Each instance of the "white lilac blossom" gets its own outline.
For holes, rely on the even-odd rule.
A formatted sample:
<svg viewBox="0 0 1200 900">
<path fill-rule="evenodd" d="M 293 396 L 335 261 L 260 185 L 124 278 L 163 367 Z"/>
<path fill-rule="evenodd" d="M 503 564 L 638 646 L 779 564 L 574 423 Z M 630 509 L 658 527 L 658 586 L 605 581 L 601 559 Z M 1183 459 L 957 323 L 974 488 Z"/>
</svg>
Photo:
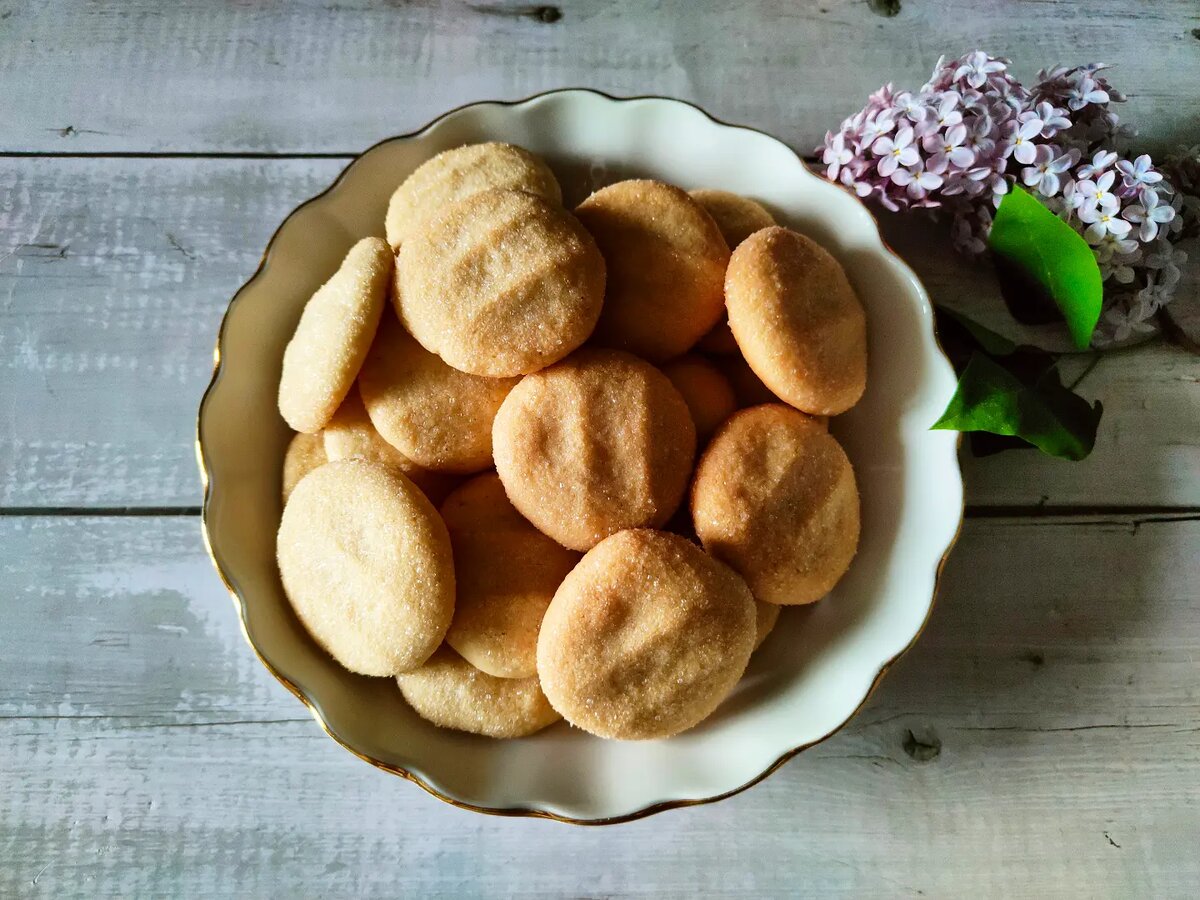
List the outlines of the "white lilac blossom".
<svg viewBox="0 0 1200 900">
<path fill-rule="evenodd" d="M 843 122 L 818 148 L 828 178 L 892 211 L 942 208 L 952 216 L 952 239 L 958 250 L 974 257 L 986 253 L 993 212 L 1013 183 L 1020 183 L 1087 239 L 1095 254 L 1105 282 L 1105 311 L 1096 341 L 1119 340 L 1152 327 L 1153 316 L 1173 297 L 1184 255 L 1172 245 L 1182 234 L 1182 213 L 1195 198 L 1183 198 L 1147 155 L 1128 157 L 1125 149 L 1133 131 L 1121 123 L 1111 104 L 1125 100 L 1102 73 L 1109 67 L 1099 63 L 1042 70 L 1029 90 L 1009 74 L 1010 61 L 975 50 L 955 60 L 939 59 L 929 80 L 918 92 L 895 91 L 889 83 L 870 96 L 866 108 Z M 1186 171 L 1200 180 L 1200 157 L 1193 154 Z"/>
</svg>

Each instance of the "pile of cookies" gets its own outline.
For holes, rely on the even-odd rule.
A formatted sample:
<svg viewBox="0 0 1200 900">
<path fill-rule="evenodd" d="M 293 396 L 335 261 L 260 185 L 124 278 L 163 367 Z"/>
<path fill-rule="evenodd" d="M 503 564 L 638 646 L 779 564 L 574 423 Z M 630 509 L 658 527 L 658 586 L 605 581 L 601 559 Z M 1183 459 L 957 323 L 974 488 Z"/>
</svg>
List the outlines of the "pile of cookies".
<svg viewBox="0 0 1200 900">
<path fill-rule="evenodd" d="M 661 739 L 697 725 L 728 696 L 784 607 L 823 598 L 848 569 L 859 539 L 859 500 L 852 466 L 826 423 L 858 402 L 866 383 L 865 314 L 841 266 L 817 243 L 782 226 L 757 202 L 718 190 L 686 191 L 654 180 L 609 184 L 568 211 L 553 172 L 536 156 L 512 144 L 486 143 L 445 151 L 418 168 L 393 194 L 385 220 L 386 239 L 363 238 L 307 304 L 283 358 L 278 409 L 296 432 L 283 464 L 284 509 L 277 539 L 278 564 L 287 597 L 312 637 L 349 671 L 395 679 L 416 713 L 440 726 L 497 737 L 530 735 L 561 718 L 599 737 Z"/>
</svg>

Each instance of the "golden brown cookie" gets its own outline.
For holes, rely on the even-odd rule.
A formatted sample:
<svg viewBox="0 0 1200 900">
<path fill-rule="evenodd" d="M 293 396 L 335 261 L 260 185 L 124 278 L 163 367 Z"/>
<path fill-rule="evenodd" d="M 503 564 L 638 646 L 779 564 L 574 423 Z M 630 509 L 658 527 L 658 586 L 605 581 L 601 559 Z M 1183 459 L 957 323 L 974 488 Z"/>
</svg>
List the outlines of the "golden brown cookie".
<svg viewBox="0 0 1200 900">
<path fill-rule="evenodd" d="M 296 433 L 290 441 L 285 453 L 282 472 L 282 498 L 285 504 L 295 487 L 307 474 L 328 461 L 321 434 Z"/>
<path fill-rule="evenodd" d="M 767 403 L 776 403 L 781 402 L 753 371 L 741 356 L 740 351 L 735 355 L 720 359 L 721 369 L 733 388 L 739 409 Z"/>
<path fill-rule="evenodd" d="M 734 193 L 718 189 L 695 189 L 689 194 L 707 210 L 717 224 L 730 250 L 734 249 L 752 233 L 777 224 L 772 215 L 758 202 Z"/>
<path fill-rule="evenodd" d="M 386 242 L 377 238 L 365 238 L 352 247 L 338 270 L 307 302 L 293 336 L 284 352 L 278 398 L 279 411 L 294 431 L 316 433 L 328 422 L 352 386 L 370 346 L 384 307 L 393 258 Z"/>
<path fill-rule="evenodd" d="M 521 147 L 503 143 L 491 142 L 463 146 L 442 152 L 421 165 L 404 181 L 391 198 L 385 220 L 385 233 L 392 248 L 398 248 L 451 205 L 483 191 L 498 188 L 524 191 L 541 197 L 554 204 L 561 204 L 561 190 L 552 172 L 542 160 Z"/>
<path fill-rule="evenodd" d="M 455 615 L 445 641 L 473 666 L 490 675 L 502 678 L 528 678 L 536 675 L 536 644 L 541 621 L 556 589 L 580 557 L 537 530 L 513 508 L 497 475 L 489 472 L 472 479 L 448 496 L 440 509 L 449 532 L 454 554 L 457 589 Z"/>
<path fill-rule="evenodd" d="M 692 727 L 708 716 L 728 694 L 744 672 L 755 641 L 755 611 L 751 594 L 742 578 L 682 537 L 663 532 L 640 529 L 616 533 L 593 548 L 564 580 L 546 613 L 538 643 L 538 668 L 546 697 L 570 723 L 598 736 L 628 740 L 664 738 Z"/>
<path fill-rule="evenodd" d="M 325 453 L 330 461 L 359 457 L 399 469 L 422 490 L 433 503 L 438 504 L 459 482 L 454 476 L 426 469 L 405 456 L 382 437 L 371 422 L 358 390 L 351 390 L 322 433 Z"/>
<path fill-rule="evenodd" d="M 727 317 L 723 315 L 719 322 L 694 346 L 696 350 L 709 354 L 721 356 L 740 355 L 740 351 L 729 327 Z"/>
<path fill-rule="evenodd" d="M 284 510 L 277 538 L 277 558 L 283 585 L 297 616 L 319 645 L 350 671 L 373 676 L 394 675 L 420 666 L 441 643 L 453 616 L 455 587 L 452 551 L 446 528 L 434 507 L 412 482 L 396 470 L 360 458 L 327 463 L 304 478 L 294 490 Z"/>
<path fill-rule="evenodd" d="M 836 415 L 852 407 L 860 399 L 866 384 L 867 355 L 865 313 L 841 265 L 813 240 L 782 227 L 771 227 L 752 234 L 733 252 L 725 279 L 725 295 L 731 329 L 750 367 L 776 395 L 799 410 L 815 415 Z"/>
<path fill-rule="evenodd" d="M 489 468 L 492 463 L 492 422 L 503 400 L 517 382 L 516 378 L 499 379 L 467 374 L 452 367 L 422 347 L 390 316 L 386 316 L 361 372 L 358 388 L 372 424 L 385 441 L 422 467 L 439 472 L 469 473 Z"/>
<path fill-rule="evenodd" d="M 700 204 L 679 188 L 646 179 L 618 182 L 594 193 L 576 208 L 576 214 L 595 238 L 608 266 L 608 281 L 603 310 L 595 334 L 595 343 L 629 351 L 657 363 L 687 351 L 718 322 L 723 310 L 723 277 L 730 253 L 715 222 Z"/>
<path fill-rule="evenodd" d="M 777 623 L 782 607 L 776 604 L 755 600 L 755 608 L 756 616 L 755 625 L 756 629 L 754 647 L 755 651 L 760 647 Z"/>
<path fill-rule="evenodd" d="M 713 364 L 699 356 L 688 355 L 663 365 L 662 370 L 683 397 L 689 408 L 700 442 L 706 440 L 716 429 L 737 407 L 734 391 L 729 382 Z"/>
<path fill-rule="evenodd" d="M 457 369 L 480 376 L 503 377 L 532 373 L 563 358 L 589 338 L 599 316 L 604 297 L 605 263 L 594 241 L 580 223 L 565 210 L 529 193 L 494 190 L 480 193 L 451 206 L 420 233 L 403 243 L 397 258 L 395 302 L 401 321 L 420 344 Z"/>
<path fill-rule="evenodd" d="M 662 372 L 630 354 L 609 350 L 587 349 L 544 371 L 525 377 L 509 395 L 496 417 L 493 430 L 496 469 L 514 506 L 540 530 L 570 549 L 586 550 L 605 537 L 624 528 L 663 525 L 679 505 L 687 483 L 695 450 L 695 428 L 683 398 Z"/>
<path fill-rule="evenodd" d="M 729 564 L 745 578 L 758 600 L 783 605 L 811 603 L 827 594 L 847 570 L 858 545 L 860 522 L 859 498 L 852 466 L 836 439 L 801 413 L 780 403 L 744 409 L 727 420 L 711 441 L 698 464 L 692 490 L 691 506 L 696 532 L 708 552 Z"/>
<path fill-rule="evenodd" d="M 443 646 L 419 669 L 397 676 L 398 687 L 405 699 L 421 717 L 438 726 L 496 738 L 515 738 L 531 735 L 562 718 L 550 705 L 541 689 L 537 678 L 497 678 L 475 668 L 447 646 Z"/>
</svg>

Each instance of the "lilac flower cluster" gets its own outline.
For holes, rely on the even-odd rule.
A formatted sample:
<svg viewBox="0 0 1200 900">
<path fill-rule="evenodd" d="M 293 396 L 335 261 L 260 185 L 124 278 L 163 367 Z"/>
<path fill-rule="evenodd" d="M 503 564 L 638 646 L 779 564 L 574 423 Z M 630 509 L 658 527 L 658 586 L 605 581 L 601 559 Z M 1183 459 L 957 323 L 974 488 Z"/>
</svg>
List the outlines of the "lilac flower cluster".
<svg viewBox="0 0 1200 900">
<path fill-rule="evenodd" d="M 1122 340 L 1134 331 L 1149 331 L 1156 311 L 1173 297 L 1185 255 L 1172 244 L 1183 224 L 1179 212 L 1182 199 L 1145 154 L 1130 160 L 1124 151 L 1132 132 L 1120 123 L 1110 104 L 1124 100 L 1102 74 L 1103 64 L 1040 71 L 1031 90 L 1008 74 L 1009 61 L 976 50 L 954 60 L 940 59 L 929 81 L 917 93 L 895 91 L 890 83 L 871 95 L 865 108 L 847 120 L 818 147 L 828 178 L 892 211 L 942 207 L 953 216 L 952 237 L 959 250 L 972 255 L 985 253 L 994 210 L 1013 184 L 1018 182 L 1079 231 L 1092 246 L 1106 282 L 1106 310 L 1098 341 Z"/>
</svg>

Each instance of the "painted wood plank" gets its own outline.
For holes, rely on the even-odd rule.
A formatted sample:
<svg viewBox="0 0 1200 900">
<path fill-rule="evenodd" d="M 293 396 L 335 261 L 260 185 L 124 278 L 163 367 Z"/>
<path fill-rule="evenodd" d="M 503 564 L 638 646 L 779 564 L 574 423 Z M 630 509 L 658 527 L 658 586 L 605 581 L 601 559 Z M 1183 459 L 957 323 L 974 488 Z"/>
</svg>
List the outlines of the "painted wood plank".
<svg viewBox="0 0 1200 900">
<path fill-rule="evenodd" d="M 946 571 L 944 591 L 926 633 L 848 728 L 731 801 L 601 830 L 484 817 L 452 809 L 354 759 L 323 736 L 298 703 L 261 668 L 243 642 L 232 608 L 201 550 L 194 518 L 0 518 L 0 574 L 5 587 L 0 645 L 0 893 L 7 896 L 154 895 L 536 896 L 925 897 L 1190 896 L 1200 876 L 1200 690 L 1196 678 L 1200 647 L 1200 522 L 1193 519 L 986 519 L 970 521 Z"/>
<path fill-rule="evenodd" d="M 0 507 L 195 506 L 200 495 L 192 448 L 196 407 L 211 372 L 211 354 L 218 323 L 229 298 L 252 273 L 269 236 L 288 210 L 325 187 L 345 163 L 334 160 L 11 159 L 0 173 L 0 496 Z M 978 504 L 1200 505 L 1200 396 L 1196 358 L 1171 348 L 1154 346 L 1106 358 L 1083 385 L 1084 394 L 1104 399 L 1107 411 L 1094 456 L 1082 464 L 1060 463 L 1029 452 L 967 462 L 968 502 Z M 992 278 L 948 253 L 943 237 L 927 229 L 896 244 L 922 275 L 935 300 L 965 306 L 985 320 L 1004 314 Z"/>
<path fill-rule="evenodd" d="M 989 0 L 957 0 L 950 15 L 945 3 L 926 0 L 767 0 L 733 4 L 711 0 L 673 0 L 636 6 L 569 0 L 543 5 L 514 0 L 463 2 L 356 0 L 211 4 L 202 0 L 89 3 L 8 1 L 0 5 L 0 149 L 15 151 L 152 151 L 356 152 L 386 136 L 414 129 L 449 108 L 480 99 L 514 99 L 559 86 L 591 86 L 624 95 L 658 93 L 695 101 L 720 118 L 764 128 L 806 150 L 885 81 L 917 89 L 941 53 L 956 55 L 977 47 L 1013 56 L 1018 75 L 1030 79 L 1041 66 L 1102 61 L 1117 65 L 1117 84 L 1131 94 L 1126 110 L 1153 151 L 1197 138 L 1192 101 L 1200 70 L 1195 32 L 1200 20 L 1194 0 L 1131 4 L 1123 0 L 1043 0 L 1014 7 Z"/>
</svg>

